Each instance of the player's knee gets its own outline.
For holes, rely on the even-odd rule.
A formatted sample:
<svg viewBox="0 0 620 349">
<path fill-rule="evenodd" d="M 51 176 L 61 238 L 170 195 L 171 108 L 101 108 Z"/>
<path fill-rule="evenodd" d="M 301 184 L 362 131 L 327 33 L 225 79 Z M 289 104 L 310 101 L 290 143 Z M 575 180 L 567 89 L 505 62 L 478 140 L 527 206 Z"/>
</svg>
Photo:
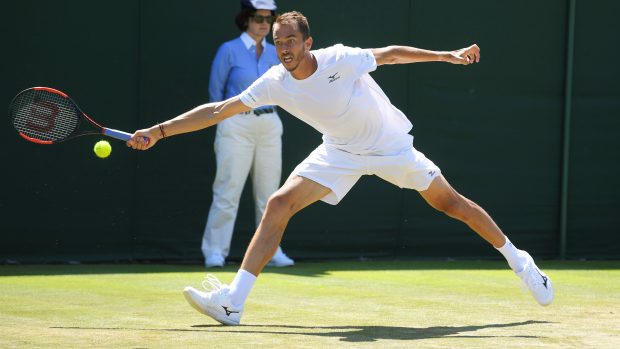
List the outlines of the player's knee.
<svg viewBox="0 0 620 349">
<path fill-rule="evenodd" d="M 452 197 L 448 199 L 443 200 L 434 207 L 440 211 L 453 218 L 462 220 L 466 218 L 467 212 L 467 203 L 464 198 L 459 196 L 460 197 Z"/>
<path fill-rule="evenodd" d="M 287 220 L 295 214 L 295 204 L 292 199 L 288 196 L 284 194 L 280 194 L 276 192 L 268 200 L 265 211 L 265 215 L 275 219 L 283 219 Z"/>
</svg>

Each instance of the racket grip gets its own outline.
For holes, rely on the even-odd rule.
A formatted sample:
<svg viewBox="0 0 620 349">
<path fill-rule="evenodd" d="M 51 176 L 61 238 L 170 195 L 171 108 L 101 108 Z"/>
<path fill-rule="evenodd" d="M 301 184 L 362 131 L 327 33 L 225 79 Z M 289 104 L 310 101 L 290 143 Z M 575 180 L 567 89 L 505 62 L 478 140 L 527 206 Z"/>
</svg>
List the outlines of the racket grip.
<svg viewBox="0 0 620 349">
<path fill-rule="evenodd" d="M 106 135 L 120 140 L 127 141 L 132 138 L 132 134 L 123 131 L 112 129 L 106 128 L 102 128 L 102 133 Z"/>
<path fill-rule="evenodd" d="M 120 140 L 127 141 L 132 138 L 132 134 L 123 131 L 112 129 L 106 128 L 102 128 L 102 132 L 103 134 Z M 149 139 L 145 137 L 143 137 L 144 142 L 148 145 L 149 141 Z"/>
</svg>

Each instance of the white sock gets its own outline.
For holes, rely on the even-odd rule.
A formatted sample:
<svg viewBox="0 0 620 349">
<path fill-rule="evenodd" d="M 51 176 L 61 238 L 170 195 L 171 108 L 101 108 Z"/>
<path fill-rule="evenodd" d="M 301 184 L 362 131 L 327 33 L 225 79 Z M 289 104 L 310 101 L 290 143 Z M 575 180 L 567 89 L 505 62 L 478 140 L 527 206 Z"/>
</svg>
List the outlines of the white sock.
<svg viewBox="0 0 620 349">
<path fill-rule="evenodd" d="M 504 256 L 512 270 L 516 272 L 519 272 L 523 270 L 527 261 L 527 259 L 521 250 L 517 249 L 510 241 L 506 236 L 506 241 L 503 247 L 495 248 Z"/>
<path fill-rule="evenodd" d="M 230 289 L 229 294 L 231 298 L 231 302 L 233 306 L 243 306 L 255 282 L 257 277 L 243 269 L 239 269 L 235 277 L 229 287 Z"/>
</svg>

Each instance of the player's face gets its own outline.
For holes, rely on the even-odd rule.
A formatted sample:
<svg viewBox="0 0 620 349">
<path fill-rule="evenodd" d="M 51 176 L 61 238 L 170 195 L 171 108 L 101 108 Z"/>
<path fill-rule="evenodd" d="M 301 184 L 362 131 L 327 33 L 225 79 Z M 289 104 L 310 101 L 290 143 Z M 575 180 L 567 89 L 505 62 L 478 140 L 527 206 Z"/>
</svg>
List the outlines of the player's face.
<svg viewBox="0 0 620 349">
<path fill-rule="evenodd" d="M 303 60 L 309 48 L 308 43 L 310 39 L 304 41 L 302 35 L 297 29 L 297 24 L 284 24 L 276 23 L 274 26 L 273 39 L 279 59 L 285 68 L 290 72 L 295 71 Z"/>
<path fill-rule="evenodd" d="M 271 11 L 267 10 L 257 10 L 254 15 L 248 19 L 248 24 L 247 33 L 251 36 L 256 39 L 261 39 L 268 35 L 271 28 Z M 258 23 L 259 20 L 262 23 Z"/>
</svg>

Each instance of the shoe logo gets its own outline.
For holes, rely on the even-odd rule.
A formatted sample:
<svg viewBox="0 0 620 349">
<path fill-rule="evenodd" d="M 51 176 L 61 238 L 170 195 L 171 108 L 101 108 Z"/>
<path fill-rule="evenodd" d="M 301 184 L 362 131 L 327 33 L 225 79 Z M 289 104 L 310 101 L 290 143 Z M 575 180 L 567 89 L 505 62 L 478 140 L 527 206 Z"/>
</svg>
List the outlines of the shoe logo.
<svg viewBox="0 0 620 349">
<path fill-rule="evenodd" d="M 428 172 L 429 177 L 430 176 L 434 176 L 436 171 L 432 170 Z"/>
<path fill-rule="evenodd" d="M 229 316 L 233 313 L 239 313 L 238 311 L 234 311 L 228 310 L 228 307 L 222 306 L 222 307 L 226 313 L 227 316 Z"/>
<path fill-rule="evenodd" d="M 543 284 L 545 288 L 549 288 L 547 286 L 548 278 L 546 276 L 542 275 L 538 269 L 536 269 L 537 272 L 541 277 L 543 281 Z"/>
<path fill-rule="evenodd" d="M 336 73 L 330 76 L 328 76 L 329 82 L 330 83 L 331 83 L 341 78 L 339 77 L 341 76 L 336 76 L 340 73 L 337 72 Z"/>
</svg>

